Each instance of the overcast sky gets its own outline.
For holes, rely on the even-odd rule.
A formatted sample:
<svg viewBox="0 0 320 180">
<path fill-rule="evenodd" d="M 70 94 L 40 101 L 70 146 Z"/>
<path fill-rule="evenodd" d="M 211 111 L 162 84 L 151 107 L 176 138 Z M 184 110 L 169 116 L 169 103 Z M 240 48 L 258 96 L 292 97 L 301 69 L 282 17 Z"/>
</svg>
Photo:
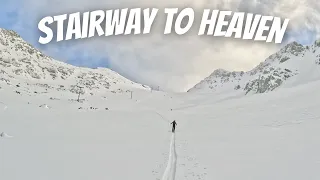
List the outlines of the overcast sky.
<svg viewBox="0 0 320 180">
<path fill-rule="evenodd" d="M 294 41 L 304 44 L 310 44 L 320 37 L 320 0 L 196 0 L 119 0 L 115 1 L 107 0 L 1 0 L 0 13 L 0 27 L 17 31 L 23 38 L 49 55 L 58 60 L 64 61 L 78 66 L 95 67 L 108 67 L 137 82 L 160 87 L 164 90 L 175 91 L 185 91 L 209 75 L 216 69 L 221 68 L 232 71 L 249 70 L 275 52 L 286 43 Z M 132 7 L 154 7 L 158 8 L 171 7 L 192 7 L 201 12 L 206 8 L 254 13 L 276 16 L 290 19 L 289 26 L 282 44 L 238 40 L 231 38 L 221 38 L 206 36 L 200 37 L 193 33 L 181 36 L 174 35 L 164 36 L 161 29 L 156 26 L 149 35 L 138 36 L 106 37 L 83 40 L 54 43 L 40 46 L 37 41 L 39 37 L 37 23 L 44 17 L 69 13 Z M 195 18 L 201 18 L 200 12 Z M 163 13 L 159 11 L 158 15 Z"/>
</svg>

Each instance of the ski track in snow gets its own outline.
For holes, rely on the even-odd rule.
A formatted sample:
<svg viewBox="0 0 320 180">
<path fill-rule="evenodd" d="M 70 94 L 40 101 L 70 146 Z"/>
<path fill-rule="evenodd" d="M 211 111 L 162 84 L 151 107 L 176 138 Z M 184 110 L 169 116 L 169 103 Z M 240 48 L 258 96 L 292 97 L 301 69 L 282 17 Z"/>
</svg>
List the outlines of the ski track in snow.
<svg viewBox="0 0 320 180">
<path fill-rule="evenodd" d="M 11 136 L 4 132 L 3 132 L 1 133 L 0 134 L 0 138 L 12 138 L 14 136 Z"/>
<path fill-rule="evenodd" d="M 2 102 L 0 102 L 0 108 L 3 109 L 4 112 L 7 108 L 6 104 Z"/>
<path fill-rule="evenodd" d="M 170 150 L 168 162 L 166 169 L 161 180 L 175 180 L 176 170 L 177 159 L 177 155 L 175 145 L 175 133 L 172 133 L 171 143 L 170 146 Z"/>
</svg>

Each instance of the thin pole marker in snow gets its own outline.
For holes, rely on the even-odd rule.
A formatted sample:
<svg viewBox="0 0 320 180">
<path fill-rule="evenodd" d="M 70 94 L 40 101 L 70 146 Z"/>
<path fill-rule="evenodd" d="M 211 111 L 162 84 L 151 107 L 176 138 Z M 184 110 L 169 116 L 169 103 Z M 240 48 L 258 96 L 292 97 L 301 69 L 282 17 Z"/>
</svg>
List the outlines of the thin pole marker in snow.
<svg viewBox="0 0 320 180">
<path fill-rule="evenodd" d="M 77 85 L 77 86 L 79 89 L 78 97 L 77 101 L 80 102 L 80 99 L 81 91 L 83 87 L 81 87 Z"/>
</svg>

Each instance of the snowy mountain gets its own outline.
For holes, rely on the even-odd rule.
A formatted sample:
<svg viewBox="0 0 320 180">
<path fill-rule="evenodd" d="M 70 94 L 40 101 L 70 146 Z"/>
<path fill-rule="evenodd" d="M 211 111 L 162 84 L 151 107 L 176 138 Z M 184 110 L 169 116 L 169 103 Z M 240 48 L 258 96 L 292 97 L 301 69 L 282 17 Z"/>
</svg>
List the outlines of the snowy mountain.
<svg viewBox="0 0 320 180">
<path fill-rule="evenodd" d="M 133 89 L 142 89 L 149 90 L 150 88 L 144 85 L 135 83 L 123 77 L 117 73 L 106 68 L 93 69 L 76 67 L 53 59 L 47 56 L 33 47 L 21 38 L 16 32 L 8 30 L 0 29 L 0 82 L 3 82 L 9 85 L 24 86 L 35 86 L 47 89 L 55 89 L 59 91 L 69 91 L 77 94 L 81 86 L 81 92 L 85 91 L 89 92 L 93 90 L 98 91 L 124 92 Z"/>
<path fill-rule="evenodd" d="M 75 97 L 70 93 L 65 93 L 61 95 L 56 91 L 31 97 L 26 94 L 17 94 L 11 91 L 11 87 L 5 86 L 0 91 L 0 180 L 131 180 L 277 180 L 320 180 L 320 146 L 319 135 L 320 123 L 319 98 L 320 80 L 303 86 L 288 88 L 282 88 L 272 93 L 265 93 L 259 96 L 236 97 L 212 94 L 151 92 L 143 91 L 135 92 L 133 98 L 124 93 L 115 94 L 107 92 L 85 97 L 86 101 L 80 103 L 68 100 Z M 170 133 L 172 120 L 176 120 L 178 125 L 175 134 Z M 54 100 L 48 97 L 60 98 Z"/>
<path fill-rule="evenodd" d="M 117 180 L 280 180 L 320 180 L 320 143 L 319 138 L 320 120 L 320 100 L 319 57 L 319 42 L 308 48 L 292 43 L 249 72 L 229 72 L 217 69 L 208 80 L 212 85 L 204 81 L 202 90 L 230 90 L 231 94 L 174 93 L 158 91 L 146 91 L 147 87 L 134 83 L 107 69 L 91 69 L 75 67 L 52 59 L 46 56 L 26 43 L 13 31 L 0 30 L 0 39 L 0 180 L 94 180 L 98 179 Z M 245 97 L 234 95 L 240 92 L 256 92 L 276 88 L 277 82 L 283 87 L 272 93 Z M 77 83 L 90 93 L 85 93 L 81 101 L 74 101 Z M 176 133 L 171 133 L 171 123 L 175 119 L 177 123 Z M 257 88 L 254 83 L 256 79 L 266 84 Z M 118 89 L 122 91 L 129 89 L 132 93 L 115 93 Z M 309 83 L 301 86 L 295 86 L 302 83 Z M 215 88 L 207 88 L 215 85 L 220 86 Z M 238 91 L 233 90 L 239 84 Z"/>
<path fill-rule="evenodd" d="M 295 42 L 290 43 L 274 54 L 270 56 L 263 62 L 253 69 L 247 72 L 231 72 L 221 69 L 216 70 L 209 76 L 189 90 L 188 92 L 230 92 L 239 91 L 246 94 L 251 93 L 263 93 L 277 89 L 278 87 L 293 86 L 310 82 L 315 80 L 320 79 L 320 39 L 309 46 L 304 46 Z"/>
</svg>

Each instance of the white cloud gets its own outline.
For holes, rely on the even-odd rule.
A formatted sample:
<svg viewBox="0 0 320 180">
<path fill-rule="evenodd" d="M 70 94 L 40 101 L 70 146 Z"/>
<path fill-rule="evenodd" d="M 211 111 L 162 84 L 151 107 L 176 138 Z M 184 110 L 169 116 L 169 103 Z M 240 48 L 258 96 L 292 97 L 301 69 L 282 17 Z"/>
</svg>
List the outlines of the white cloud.
<svg viewBox="0 0 320 180">
<path fill-rule="evenodd" d="M 178 91 L 186 90 L 207 76 L 215 69 L 220 68 L 224 68 L 228 70 L 247 70 L 255 66 L 279 48 L 274 44 L 258 43 L 256 42 L 206 36 L 202 37 L 198 37 L 195 33 L 179 37 L 173 35 L 165 36 L 161 34 L 163 28 L 156 27 L 151 35 L 139 36 L 132 36 L 101 38 L 97 38 L 89 40 L 73 42 L 73 49 L 86 49 L 92 52 L 97 52 L 100 56 L 105 54 L 111 60 L 111 67 L 117 71 L 140 82 L 156 86 L 159 85 L 162 89 Z M 290 18 L 289 29 L 294 35 L 299 35 L 299 32 L 314 32 L 319 39 L 320 35 L 320 2 L 316 0 L 217 0 L 180 0 L 176 1 L 168 0 L 119 0 L 115 1 L 103 0 L 26 0 L 20 15 L 23 23 L 35 28 L 33 31 L 36 32 L 37 24 L 42 17 L 49 15 L 55 15 L 80 11 L 87 11 L 101 9 L 107 9 L 127 7 L 194 7 L 201 10 L 204 8 L 213 8 L 223 10 L 241 11 L 269 15 L 279 16 L 283 18 Z M 298 40 L 302 37 L 296 36 L 290 36 L 287 40 Z M 24 21 L 27 16 L 29 21 Z M 202 17 L 199 13 L 198 18 Z"/>
</svg>

